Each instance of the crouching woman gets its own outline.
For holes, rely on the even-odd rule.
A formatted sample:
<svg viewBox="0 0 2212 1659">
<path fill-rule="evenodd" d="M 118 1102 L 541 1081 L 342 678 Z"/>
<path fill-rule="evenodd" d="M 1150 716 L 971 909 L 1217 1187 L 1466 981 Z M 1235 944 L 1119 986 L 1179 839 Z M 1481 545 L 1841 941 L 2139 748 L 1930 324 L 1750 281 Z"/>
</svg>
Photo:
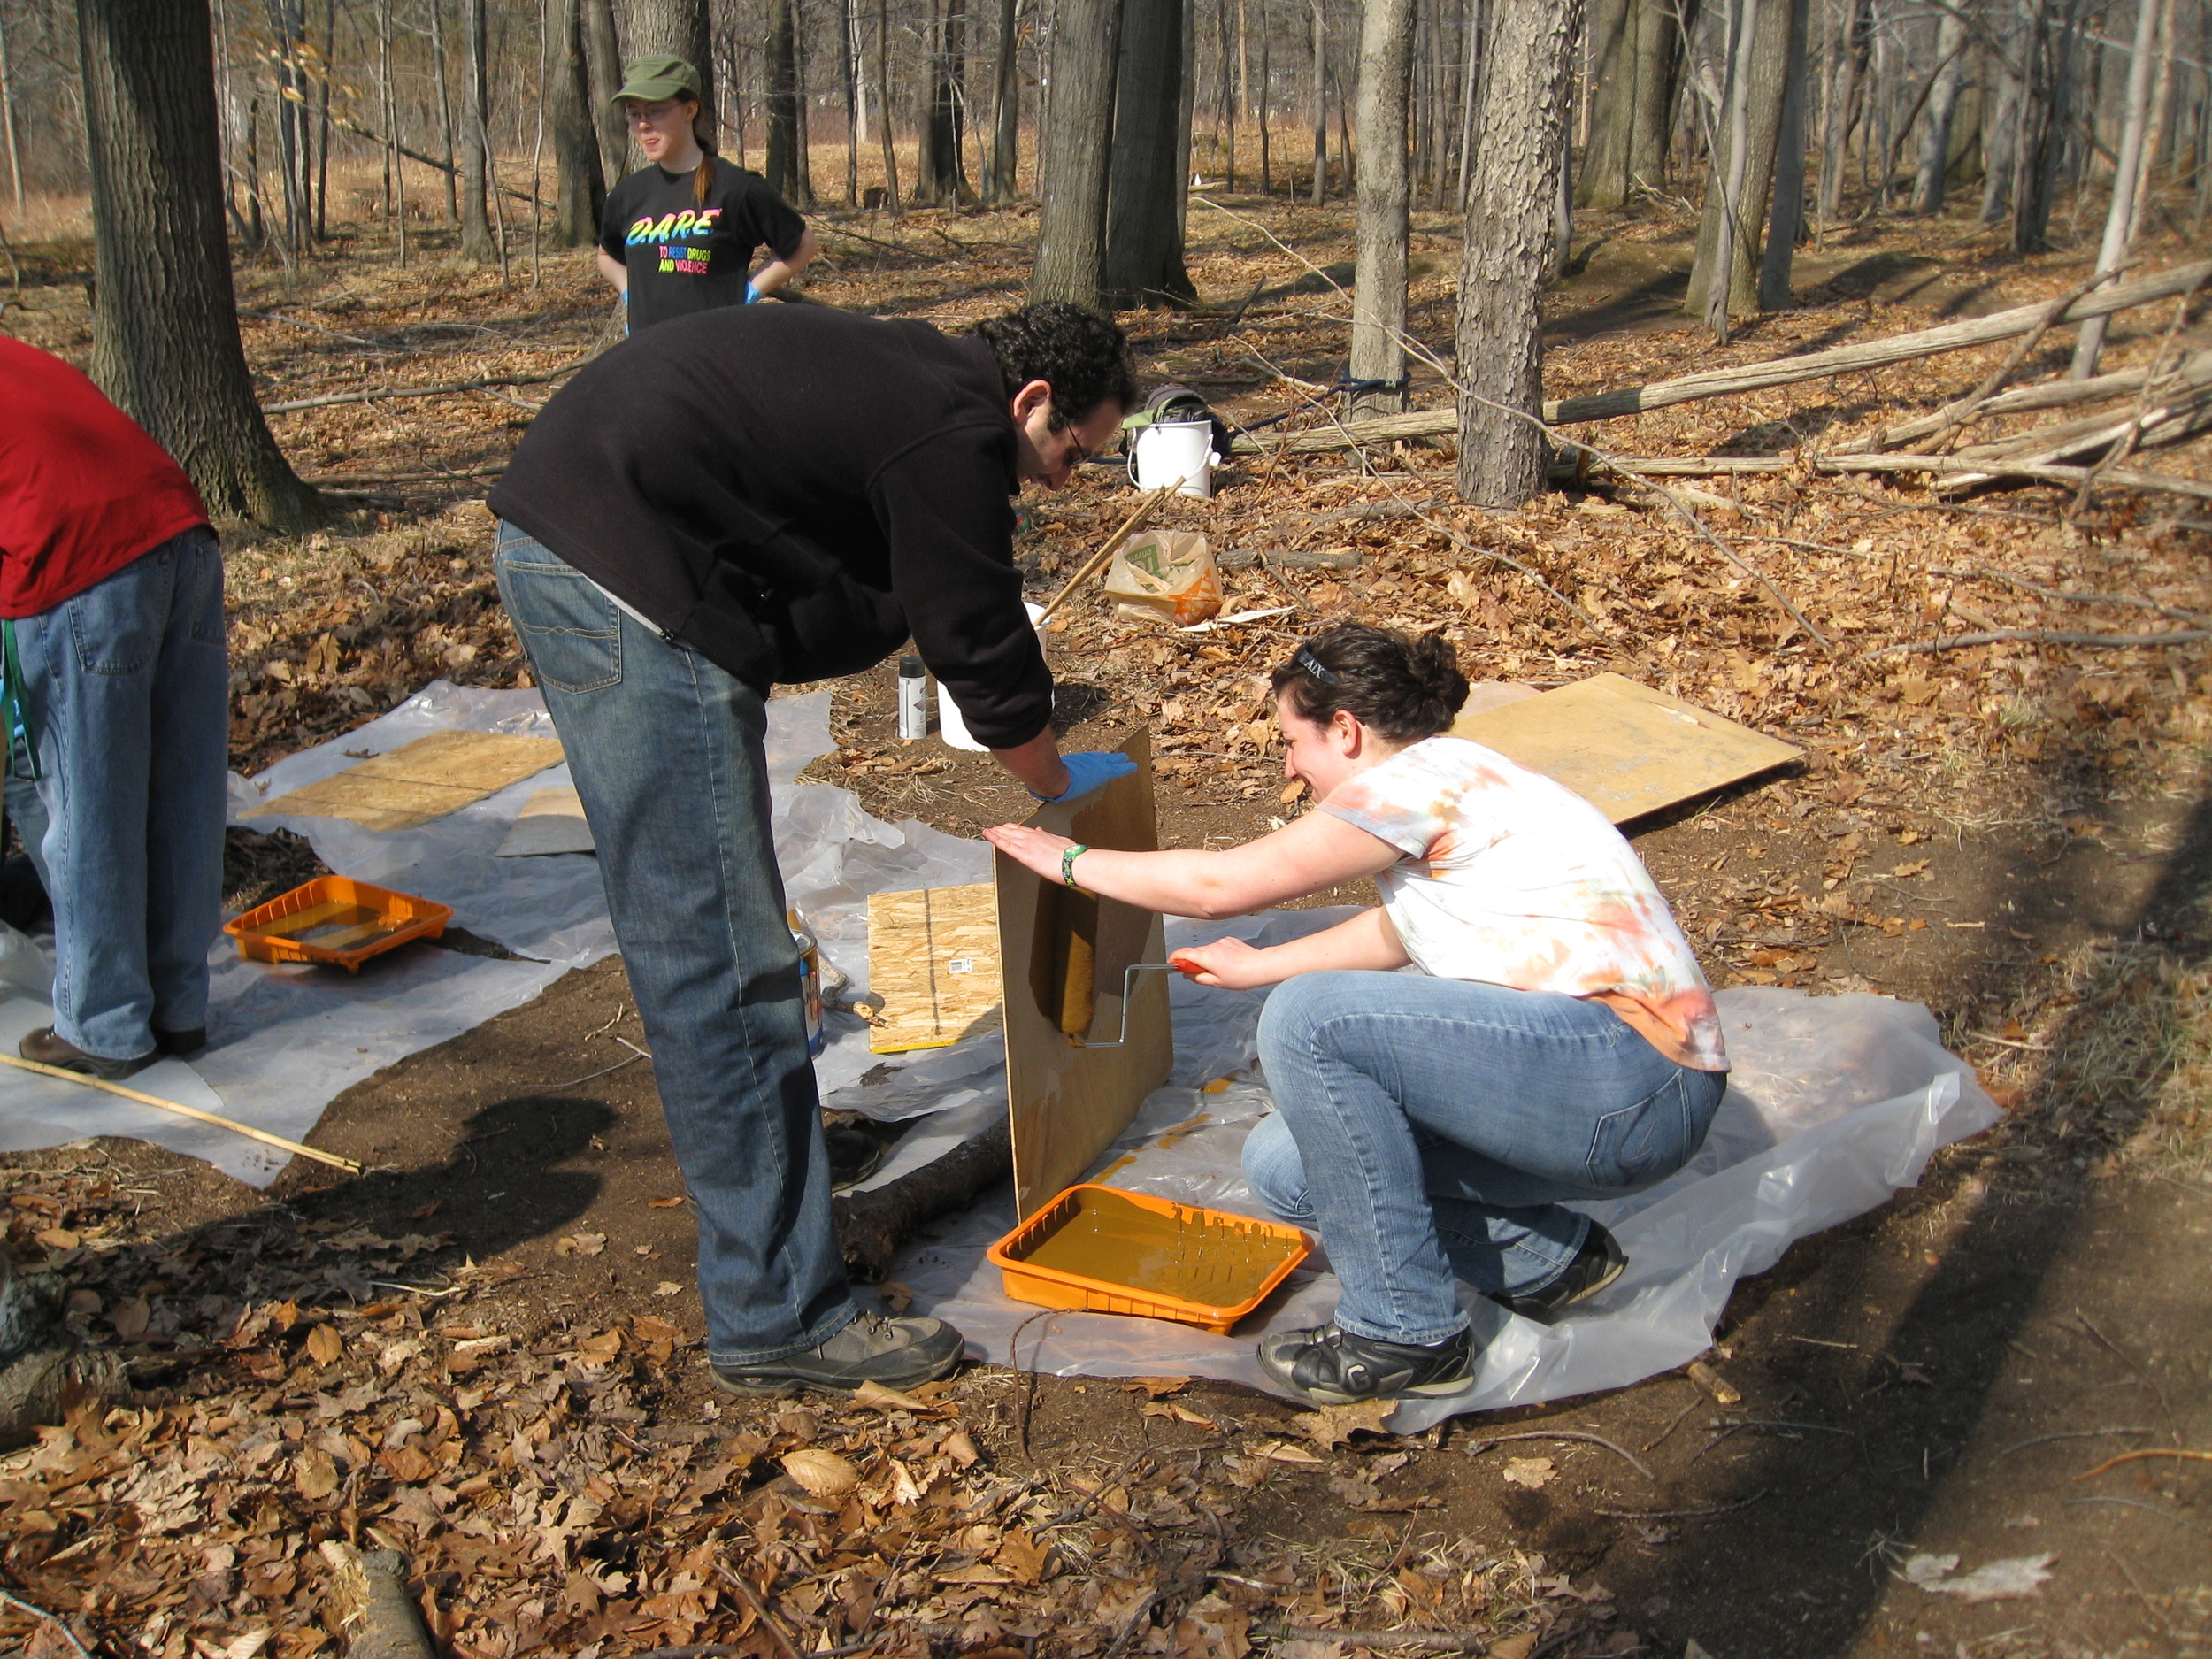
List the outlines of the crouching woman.
<svg viewBox="0 0 2212 1659">
<path fill-rule="evenodd" d="M 1724 1090 L 1726 1064 L 1712 997 L 1686 940 L 1635 852 L 1599 811 L 1563 787 L 1447 730 L 1468 688 L 1448 641 L 1344 625 L 1304 644 L 1272 675 L 1286 775 L 1308 784 L 1319 809 L 1260 840 L 1227 850 L 1138 853 L 1092 849 L 1022 826 L 987 831 L 994 844 L 1042 876 L 1149 910 L 1211 918 L 1243 913 L 1372 876 L 1384 903 L 1325 932 L 1263 949 L 1229 938 L 1179 954 L 1201 983 L 1238 988 L 1276 985 L 1259 1026 L 1260 1057 L 1280 1110 L 1252 1131 L 1243 1153 L 1247 1179 L 1271 1210 L 1318 1233 L 1341 1286 L 1333 1322 L 1264 1339 L 1261 1363 L 1284 1386 L 1317 1402 L 1458 1392 L 1472 1376 L 1474 1345 L 1455 1280 L 1544 1324 L 1617 1279 L 1626 1260 L 1609 1233 L 1563 1202 L 1617 1195 L 1661 1181 L 1695 1155 Z"/>
</svg>

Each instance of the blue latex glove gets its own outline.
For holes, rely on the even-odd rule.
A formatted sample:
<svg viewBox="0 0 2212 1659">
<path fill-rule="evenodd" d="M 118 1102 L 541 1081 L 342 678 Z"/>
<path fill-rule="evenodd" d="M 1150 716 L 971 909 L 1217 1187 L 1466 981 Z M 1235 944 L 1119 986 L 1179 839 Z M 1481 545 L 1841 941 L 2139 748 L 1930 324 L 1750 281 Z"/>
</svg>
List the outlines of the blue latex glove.
<svg viewBox="0 0 2212 1659">
<path fill-rule="evenodd" d="M 761 301 L 766 296 L 749 280 L 747 285 L 744 303 L 749 305 Z"/>
<path fill-rule="evenodd" d="M 1071 778 L 1069 788 L 1057 797 L 1036 797 L 1054 804 L 1077 799 L 1114 780 L 1134 772 L 1137 765 L 1125 753 L 1082 751 L 1063 755 L 1062 759 Z"/>
</svg>

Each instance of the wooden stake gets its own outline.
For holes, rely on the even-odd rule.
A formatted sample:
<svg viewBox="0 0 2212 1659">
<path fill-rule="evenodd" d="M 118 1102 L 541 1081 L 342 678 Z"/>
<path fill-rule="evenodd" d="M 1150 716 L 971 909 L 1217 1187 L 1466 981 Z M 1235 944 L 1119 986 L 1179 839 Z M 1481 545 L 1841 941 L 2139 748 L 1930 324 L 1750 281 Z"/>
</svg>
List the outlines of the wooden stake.
<svg viewBox="0 0 2212 1659">
<path fill-rule="evenodd" d="M 95 1077 L 0 1053 L 0 1064 L 65 1082 L 95 1088 L 140 1103 L 222 1128 L 271 1146 L 358 1175 L 364 1168 L 358 1162 L 299 1143 L 224 1117 L 138 1091 Z"/>
<path fill-rule="evenodd" d="M 1113 533 L 1101 549 L 1049 602 L 1038 618 L 1036 626 L 1041 626 L 1068 599 L 1081 584 L 1101 569 L 1118 549 L 1165 498 L 1174 493 L 1178 486 L 1169 484 L 1148 495 Z"/>
</svg>

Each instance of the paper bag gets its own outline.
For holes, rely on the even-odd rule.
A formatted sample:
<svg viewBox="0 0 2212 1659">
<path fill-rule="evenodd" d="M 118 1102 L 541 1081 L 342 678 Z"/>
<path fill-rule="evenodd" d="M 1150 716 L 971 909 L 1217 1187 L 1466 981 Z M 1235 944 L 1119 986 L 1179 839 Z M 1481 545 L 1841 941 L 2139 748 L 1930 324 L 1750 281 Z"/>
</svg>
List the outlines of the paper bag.
<svg viewBox="0 0 2212 1659">
<path fill-rule="evenodd" d="M 1105 591 L 1118 601 L 1118 614 L 1187 626 L 1210 619 L 1221 610 L 1222 595 L 1219 576 L 1206 537 L 1193 532 L 1147 531 L 1132 539 L 1113 558 L 1105 583 Z"/>
</svg>

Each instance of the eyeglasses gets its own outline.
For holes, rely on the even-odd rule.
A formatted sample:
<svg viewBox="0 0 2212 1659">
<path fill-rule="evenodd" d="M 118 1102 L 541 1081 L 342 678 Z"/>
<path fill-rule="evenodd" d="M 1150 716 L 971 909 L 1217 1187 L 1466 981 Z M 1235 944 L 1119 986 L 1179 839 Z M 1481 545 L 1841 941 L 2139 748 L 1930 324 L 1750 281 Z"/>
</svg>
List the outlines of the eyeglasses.
<svg viewBox="0 0 2212 1659">
<path fill-rule="evenodd" d="M 626 119 L 630 126 L 650 125 L 662 119 L 680 109 L 683 100 L 672 99 L 649 105 L 630 102 L 626 107 Z"/>
</svg>

